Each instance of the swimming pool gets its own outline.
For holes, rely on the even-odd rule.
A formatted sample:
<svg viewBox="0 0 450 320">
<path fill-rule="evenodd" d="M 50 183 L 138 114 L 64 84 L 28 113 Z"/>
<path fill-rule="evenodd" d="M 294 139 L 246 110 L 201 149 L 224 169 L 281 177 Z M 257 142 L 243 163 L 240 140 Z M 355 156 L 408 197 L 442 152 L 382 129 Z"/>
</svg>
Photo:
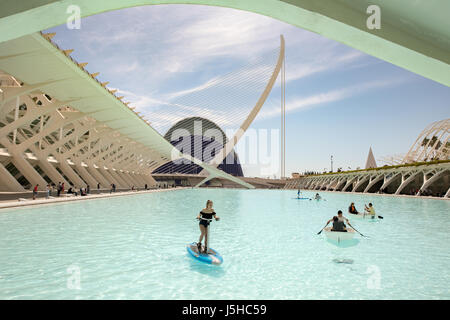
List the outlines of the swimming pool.
<svg viewBox="0 0 450 320">
<path fill-rule="evenodd" d="M 0 299 L 450 299 L 449 201 L 336 193 L 320 193 L 327 201 L 296 200 L 296 191 L 278 190 L 186 189 L 170 192 L 145 194 L 0 211 Z M 357 209 L 362 210 L 364 203 L 373 202 L 376 212 L 385 218 L 377 222 L 350 219 L 353 226 L 369 238 L 356 235 L 357 245 L 340 247 L 326 240 L 324 234 L 316 235 L 339 208 L 346 212 L 350 202 L 355 202 Z M 195 218 L 199 210 L 203 208 L 207 199 L 212 199 L 221 221 L 212 223 L 211 246 L 220 252 L 224 259 L 222 266 L 210 266 L 194 260 L 187 254 L 185 244 L 199 239 L 198 223 Z M 314 192 L 304 192 L 309 197 Z"/>
</svg>

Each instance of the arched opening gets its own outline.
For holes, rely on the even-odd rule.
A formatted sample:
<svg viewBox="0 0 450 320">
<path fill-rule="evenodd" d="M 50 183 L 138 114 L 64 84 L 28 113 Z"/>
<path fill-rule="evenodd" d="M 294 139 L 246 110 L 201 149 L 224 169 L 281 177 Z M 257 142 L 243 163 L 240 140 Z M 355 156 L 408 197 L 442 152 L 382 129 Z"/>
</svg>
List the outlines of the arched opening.
<svg viewBox="0 0 450 320">
<path fill-rule="evenodd" d="M 367 193 L 375 193 L 379 191 L 384 182 L 383 179 L 380 179 L 380 180 L 371 186 L 367 191 Z"/>
<path fill-rule="evenodd" d="M 427 187 L 423 190 L 421 191 L 420 195 L 425 196 L 441 197 L 445 196 L 446 192 L 447 192 L 450 185 L 450 172 L 448 169 L 446 172 L 442 174 L 439 178 L 434 181 Z"/>
<path fill-rule="evenodd" d="M 348 192 L 352 191 L 356 183 L 356 179 L 355 178 L 351 178 L 353 179 L 348 180 L 344 186 L 342 190 L 344 192 Z M 353 181 L 350 183 L 348 182 Z"/>
<path fill-rule="evenodd" d="M 342 191 L 342 188 L 346 185 L 347 181 L 347 179 L 345 179 L 339 182 L 338 183 L 335 188 L 335 191 Z"/>
<path fill-rule="evenodd" d="M 368 185 L 370 181 L 371 180 L 367 177 L 368 178 L 362 178 L 365 180 L 353 191 L 356 192 L 363 192 Z"/>
<path fill-rule="evenodd" d="M 404 186 L 400 193 L 400 194 L 409 195 L 416 195 L 420 189 L 423 184 L 424 180 L 423 174 L 421 173 L 417 173 L 419 174 L 415 174 L 414 178 L 408 183 Z"/>
<path fill-rule="evenodd" d="M 386 177 L 386 179 L 391 179 L 393 180 L 389 180 L 388 185 L 381 190 L 382 193 L 390 194 L 394 194 L 396 192 L 400 185 L 402 181 L 401 173 L 394 176 L 392 173 L 391 177 Z"/>
</svg>

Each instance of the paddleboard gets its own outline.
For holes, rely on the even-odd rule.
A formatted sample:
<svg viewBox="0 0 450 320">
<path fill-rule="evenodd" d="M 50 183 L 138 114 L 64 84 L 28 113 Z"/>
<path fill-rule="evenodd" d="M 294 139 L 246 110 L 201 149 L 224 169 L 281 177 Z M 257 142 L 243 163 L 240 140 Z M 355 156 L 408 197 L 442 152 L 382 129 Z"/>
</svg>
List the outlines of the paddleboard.
<svg viewBox="0 0 450 320">
<path fill-rule="evenodd" d="M 223 260 L 222 256 L 216 251 L 214 249 L 210 248 L 208 249 L 208 253 L 199 253 L 198 250 L 197 245 L 194 241 L 193 243 L 187 245 L 186 248 L 189 254 L 195 259 L 202 262 L 210 264 L 218 265 L 222 264 Z"/>
</svg>

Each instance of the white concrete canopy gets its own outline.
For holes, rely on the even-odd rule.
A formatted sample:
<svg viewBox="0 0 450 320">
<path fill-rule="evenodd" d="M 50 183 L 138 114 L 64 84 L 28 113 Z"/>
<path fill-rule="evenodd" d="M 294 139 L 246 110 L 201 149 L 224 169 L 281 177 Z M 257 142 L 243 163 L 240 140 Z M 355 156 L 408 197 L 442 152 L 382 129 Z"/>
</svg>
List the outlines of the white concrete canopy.
<svg viewBox="0 0 450 320">
<path fill-rule="evenodd" d="M 137 6 L 163 4 L 195 4 L 210 5 L 233 8 L 263 14 L 341 42 L 354 48 L 446 85 L 450 87 L 450 20 L 447 15 L 450 10 L 450 1 L 445 0 L 294 0 L 126 0 L 58 0 L 29 0 L 25 1 L 0 1 L 0 42 L 6 41 L 66 23 L 70 13 L 66 12 L 70 5 L 76 4 L 80 9 L 80 15 L 84 17 L 104 12 Z M 372 11 L 368 10 L 373 5 L 379 6 L 381 16 L 380 29 L 369 29 L 367 23 Z"/>
</svg>

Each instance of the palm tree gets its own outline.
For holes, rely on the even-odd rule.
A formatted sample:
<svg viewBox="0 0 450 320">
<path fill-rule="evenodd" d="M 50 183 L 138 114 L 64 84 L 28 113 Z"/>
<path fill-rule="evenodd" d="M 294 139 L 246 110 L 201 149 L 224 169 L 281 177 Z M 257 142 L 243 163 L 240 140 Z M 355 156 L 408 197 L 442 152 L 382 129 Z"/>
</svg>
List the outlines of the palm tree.
<svg viewBox="0 0 450 320">
<path fill-rule="evenodd" d="M 430 140 L 431 139 L 425 138 L 424 138 L 421 144 L 422 147 L 425 147 L 427 145 Z"/>
</svg>

